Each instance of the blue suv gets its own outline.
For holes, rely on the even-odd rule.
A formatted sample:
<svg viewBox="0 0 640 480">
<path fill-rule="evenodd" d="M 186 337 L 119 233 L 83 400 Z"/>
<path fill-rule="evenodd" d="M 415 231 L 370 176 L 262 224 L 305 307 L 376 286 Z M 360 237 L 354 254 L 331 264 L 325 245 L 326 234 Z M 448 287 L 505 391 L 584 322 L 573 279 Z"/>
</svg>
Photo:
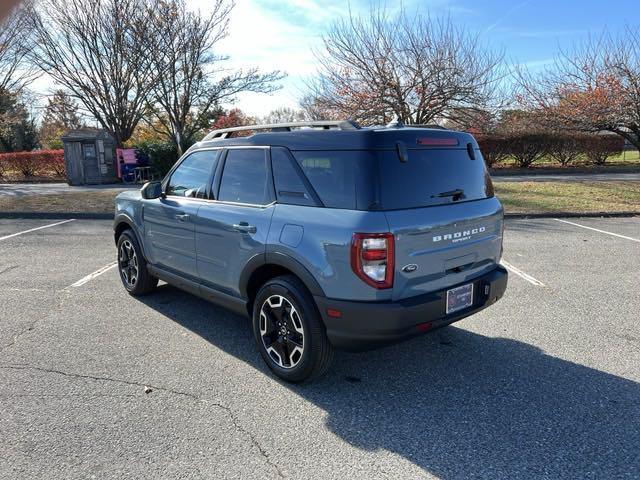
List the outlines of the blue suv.
<svg viewBox="0 0 640 480">
<path fill-rule="evenodd" d="M 161 182 L 148 183 L 139 191 L 125 191 L 116 198 L 115 227 L 119 271 L 125 289 L 134 296 L 152 292 L 159 279 L 251 318 L 257 348 L 272 371 L 286 381 L 299 382 L 321 375 L 329 366 L 334 348 L 354 350 L 370 349 L 442 327 L 470 315 L 497 301 L 506 290 L 507 272 L 499 263 L 502 254 L 503 212 L 475 139 L 468 133 L 396 123 L 386 127 L 364 128 L 348 122 L 313 122 L 242 127 L 214 131 L 185 154 Z"/>
</svg>

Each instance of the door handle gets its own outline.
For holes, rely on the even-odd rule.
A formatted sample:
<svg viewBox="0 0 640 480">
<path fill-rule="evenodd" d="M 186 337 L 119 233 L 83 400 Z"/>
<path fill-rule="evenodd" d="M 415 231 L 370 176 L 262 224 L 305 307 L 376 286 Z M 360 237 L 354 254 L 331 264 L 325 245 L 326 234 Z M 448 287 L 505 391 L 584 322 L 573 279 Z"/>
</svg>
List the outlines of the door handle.
<svg viewBox="0 0 640 480">
<path fill-rule="evenodd" d="M 190 216 L 189 214 L 176 214 L 175 217 L 178 221 L 184 222 L 189 220 Z"/>
<path fill-rule="evenodd" d="M 238 224 L 234 224 L 233 227 L 236 230 L 243 233 L 256 233 L 257 229 L 254 225 L 250 225 L 246 222 L 241 222 Z"/>
</svg>

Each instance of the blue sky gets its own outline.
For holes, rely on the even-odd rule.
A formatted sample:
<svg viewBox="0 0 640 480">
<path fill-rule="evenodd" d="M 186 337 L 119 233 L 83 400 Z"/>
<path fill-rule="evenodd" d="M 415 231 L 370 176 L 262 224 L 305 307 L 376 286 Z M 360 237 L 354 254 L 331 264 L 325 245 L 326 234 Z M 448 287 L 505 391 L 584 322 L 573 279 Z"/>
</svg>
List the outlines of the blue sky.
<svg viewBox="0 0 640 480">
<path fill-rule="evenodd" d="M 471 31 L 477 33 L 494 48 L 504 49 L 507 62 L 526 64 L 534 68 L 541 68 L 554 57 L 559 48 L 566 48 L 590 34 L 597 34 L 606 27 L 613 31 L 623 30 L 625 25 L 633 25 L 633 15 L 637 10 L 637 1 L 627 0 L 608 2 L 589 0 L 474 1 L 470 0 L 404 0 L 406 10 L 424 15 L 448 15 Z M 229 37 L 220 44 L 220 52 L 231 55 L 230 67 L 254 65 L 266 70 L 279 69 L 289 73 L 280 91 L 271 95 L 245 94 L 238 97 L 238 106 L 250 114 L 261 116 L 280 106 L 295 107 L 304 90 L 304 80 L 314 74 L 315 67 L 312 49 L 319 48 L 321 36 L 335 20 L 348 14 L 349 8 L 356 14 L 368 12 L 370 2 L 366 0 L 337 1 L 331 0 L 237 0 L 232 16 Z M 192 8 L 206 11 L 212 0 L 186 0 Z M 400 3 L 389 1 L 385 4 L 393 11 Z"/>
<path fill-rule="evenodd" d="M 589 0 L 474 1 L 470 0 L 404 0 L 405 9 L 427 15 L 450 15 L 455 21 L 477 33 L 493 47 L 504 50 L 506 58 L 510 63 L 522 63 L 534 68 L 541 68 L 554 57 L 559 48 L 566 48 L 590 34 L 597 34 L 606 27 L 613 31 L 621 30 L 633 20 L 633 13 L 637 11 L 637 1 L 627 0 L 608 2 Z M 240 106 L 249 113 L 261 115 L 280 105 L 294 106 L 304 87 L 304 78 L 314 74 L 314 60 L 310 49 L 318 48 L 321 35 L 337 19 L 347 14 L 349 7 L 356 13 L 368 11 L 370 2 L 362 0 L 343 1 L 323 0 L 238 0 L 233 17 L 230 36 L 223 46 L 232 56 L 235 64 L 256 64 L 265 69 L 279 68 L 290 73 L 281 91 L 271 96 L 245 95 L 240 98 Z M 201 7 L 209 0 L 190 0 L 195 7 Z M 397 8 L 398 2 L 386 2 L 390 8 Z"/>
</svg>

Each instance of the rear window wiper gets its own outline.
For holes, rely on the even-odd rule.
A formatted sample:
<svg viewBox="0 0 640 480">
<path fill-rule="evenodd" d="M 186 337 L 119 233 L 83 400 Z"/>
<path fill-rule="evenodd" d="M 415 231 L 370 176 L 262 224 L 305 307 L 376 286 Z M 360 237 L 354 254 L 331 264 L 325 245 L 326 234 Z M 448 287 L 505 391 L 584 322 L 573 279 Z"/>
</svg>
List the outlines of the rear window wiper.
<svg viewBox="0 0 640 480">
<path fill-rule="evenodd" d="M 452 200 L 455 201 L 465 198 L 464 191 L 465 190 L 459 189 L 454 189 L 456 190 L 447 191 L 434 195 L 430 197 L 433 198 L 440 197 L 438 198 L 452 197 Z"/>
</svg>

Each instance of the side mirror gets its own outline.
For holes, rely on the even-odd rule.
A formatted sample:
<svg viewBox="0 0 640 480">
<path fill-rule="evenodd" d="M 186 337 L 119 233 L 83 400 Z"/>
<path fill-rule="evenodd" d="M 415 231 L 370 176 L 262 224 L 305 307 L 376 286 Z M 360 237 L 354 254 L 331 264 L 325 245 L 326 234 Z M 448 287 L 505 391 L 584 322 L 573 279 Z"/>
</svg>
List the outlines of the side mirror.
<svg viewBox="0 0 640 480">
<path fill-rule="evenodd" d="M 145 183 L 141 189 L 141 195 L 143 199 L 156 199 L 161 197 L 163 193 L 162 190 L 162 186 L 161 182 L 153 181 L 155 182 L 149 182 Z"/>
</svg>

